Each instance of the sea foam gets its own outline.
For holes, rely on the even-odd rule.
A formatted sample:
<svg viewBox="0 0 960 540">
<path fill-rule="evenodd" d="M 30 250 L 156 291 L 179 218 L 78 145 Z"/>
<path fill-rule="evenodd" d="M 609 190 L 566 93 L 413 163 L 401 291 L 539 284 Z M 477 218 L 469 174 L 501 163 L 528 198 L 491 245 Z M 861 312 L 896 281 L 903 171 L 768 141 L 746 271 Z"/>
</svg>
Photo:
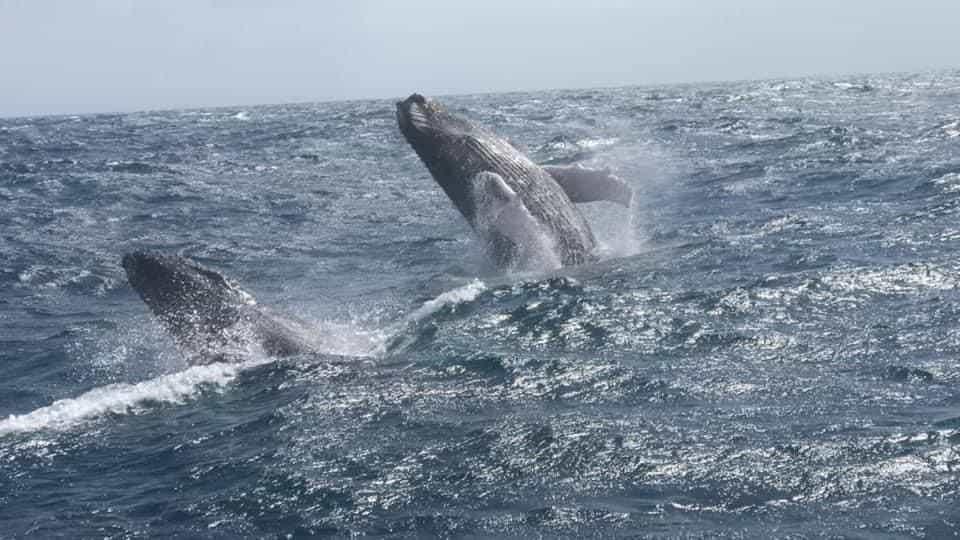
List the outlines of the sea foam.
<svg viewBox="0 0 960 540">
<path fill-rule="evenodd" d="M 237 364 L 219 363 L 190 367 L 183 371 L 136 383 L 117 383 L 95 388 L 75 398 L 66 398 L 22 415 L 11 415 L 0 421 L 0 437 L 7 434 L 45 430 L 65 430 L 108 414 L 134 414 L 143 409 L 149 404 L 162 403 L 179 404 L 196 397 L 206 388 L 211 387 L 220 389 L 232 382 L 242 370 L 267 362 L 263 358 Z"/>
</svg>

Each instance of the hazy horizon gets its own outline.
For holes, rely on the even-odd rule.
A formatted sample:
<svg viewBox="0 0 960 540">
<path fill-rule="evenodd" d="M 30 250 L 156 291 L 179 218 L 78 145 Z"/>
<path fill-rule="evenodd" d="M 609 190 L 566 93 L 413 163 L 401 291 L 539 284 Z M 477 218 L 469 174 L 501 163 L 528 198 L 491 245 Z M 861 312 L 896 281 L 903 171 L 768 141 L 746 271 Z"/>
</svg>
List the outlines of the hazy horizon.
<svg viewBox="0 0 960 540">
<path fill-rule="evenodd" d="M 97 114 L 122 114 L 184 110 L 248 108 L 281 105 L 301 105 L 358 101 L 401 100 L 413 93 L 420 93 L 429 97 L 450 97 L 478 95 L 608 89 L 613 88 L 637 88 L 692 85 L 729 84 L 741 82 L 747 82 L 804 79 L 854 79 L 872 76 L 883 76 L 901 74 L 931 75 L 960 71 L 960 68 L 940 68 L 927 70 L 849 73 L 816 73 L 763 77 L 752 79 L 724 79 L 652 82 L 635 84 L 531 88 L 524 88 L 470 92 L 440 92 L 432 93 L 413 88 L 403 94 L 376 96 L 365 96 L 319 99 L 312 99 L 269 102 L 192 104 L 181 106 L 136 108 L 112 110 L 49 112 L 34 114 L 19 114 L 7 115 L 0 113 L 0 118 L 10 119 L 49 116 L 75 116 Z"/>
<path fill-rule="evenodd" d="M 623 0 L 603 0 L 587 5 L 578 2 L 522 3 L 492 0 L 480 5 L 450 5 L 434 0 L 400 3 L 383 0 L 334 1 L 320 4 L 297 0 L 278 5 L 210 0 L 192 3 L 182 0 L 161 4 L 114 0 L 84 2 L 0 0 L 0 47 L 13 53 L 0 57 L 0 117 L 12 117 L 401 98 L 415 91 L 430 95 L 474 94 L 561 89 L 658 85 L 786 78 L 859 76 L 898 72 L 937 72 L 960 68 L 954 52 L 960 49 L 960 35 L 952 27 L 960 17 L 960 4 L 921 0 L 906 8 L 899 2 L 854 0 L 841 4 L 818 0 L 799 5 L 776 6 L 762 0 L 739 0 L 722 6 L 698 0 L 677 0 L 639 5 Z"/>
</svg>

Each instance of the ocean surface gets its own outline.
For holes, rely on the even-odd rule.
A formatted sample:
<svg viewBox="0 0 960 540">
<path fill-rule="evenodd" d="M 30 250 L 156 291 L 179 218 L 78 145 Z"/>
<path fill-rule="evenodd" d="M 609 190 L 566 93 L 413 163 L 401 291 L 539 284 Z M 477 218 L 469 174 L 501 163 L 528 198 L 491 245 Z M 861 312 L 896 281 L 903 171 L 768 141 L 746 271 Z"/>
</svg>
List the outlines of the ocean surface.
<svg viewBox="0 0 960 540">
<path fill-rule="evenodd" d="M 0 126 L 0 537 L 381 537 L 946 538 L 960 530 L 960 72 L 934 73 L 444 97 L 442 103 L 507 137 L 538 162 L 610 166 L 637 190 L 631 209 L 601 202 L 582 206 L 602 245 L 595 263 L 556 271 L 497 274 L 485 261 L 478 242 L 397 130 L 393 100 L 4 119 Z M 236 280 L 263 305 L 306 320 L 324 353 L 275 360 L 252 350 L 237 362 L 190 365 L 127 283 L 120 256 L 137 248 L 184 254 Z"/>
</svg>

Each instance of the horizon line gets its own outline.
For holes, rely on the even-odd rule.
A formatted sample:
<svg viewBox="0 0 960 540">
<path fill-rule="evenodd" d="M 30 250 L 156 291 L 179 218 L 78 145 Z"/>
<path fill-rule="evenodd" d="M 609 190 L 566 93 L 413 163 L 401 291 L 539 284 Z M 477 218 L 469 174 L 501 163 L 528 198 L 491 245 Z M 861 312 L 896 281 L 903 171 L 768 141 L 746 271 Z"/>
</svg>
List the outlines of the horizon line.
<svg viewBox="0 0 960 540">
<path fill-rule="evenodd" d="M 444 97 L 461 97 L 546 92 L 598 90 L 609 90 L 631 88 L 648 88 L 672 86 L 712 85 L 751 82 L 764 82 L 797 79 L 833 79 L 903 75 L 928 75 L 960 73 L 960 67 L 934 68 L 909 71 L 826 73 L 762 77 L 757 78 L 704 80 L 696 81 L 674 81 L 650 83 L 616 84 L 575 87 L 528 88 L 512 90 L 495 90 L 471 92 L 444 92 L 430 93 L 431 96 Z M 62 112 L 6 115 L 0 112 L 0 121 L 41 118 L 139 114 L 166 112 L 247 108 L 254 108 L 285 105 L 296 106 L 316 104 L 363 102 L 371 102 L 397 99 L 397 95 L 390 97 L 382 96 L 364 96 L 353 98 L 321 98 L 313 100 L 301 100 L 293 99 L 288 101 L 210 105 L 201 104 L 184 106 L 135 108 L 127 110 L 111 110 L 80 112 Z"/>
</svg>

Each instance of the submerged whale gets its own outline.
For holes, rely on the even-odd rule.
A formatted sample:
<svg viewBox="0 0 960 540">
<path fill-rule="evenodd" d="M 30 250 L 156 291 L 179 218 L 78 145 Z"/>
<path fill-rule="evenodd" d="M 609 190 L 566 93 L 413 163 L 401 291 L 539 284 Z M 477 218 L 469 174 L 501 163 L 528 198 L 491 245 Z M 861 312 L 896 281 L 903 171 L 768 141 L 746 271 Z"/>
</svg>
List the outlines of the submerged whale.
<svg viewBox="0 0 960 540">
<path fill-rule="evenodd" d="M 202 363 L 230 359 L 235 355 L 241 356 L 250 352 L 252 347 L 270 356 L 287 356 L 315 351 L 315 347 L 308 338 L 308 330 L 302 322 L 276 313 L 257 304 L 253 296 L 219 273 L 180 256 L 148 252 L 133 252 L 125 255 L 121 260 L 129 282 L 183 351 L 189 354 L 193 361 Z"/>
<path fill-rule="evenodd" d="M 632 195 L 630 187 L 607 170 L 595 170 L 578 167 L 541 167 L 500 137 L 491 132 L 447 111 L 443 106 L 418 94 L 414 94 L 397 104 L 397 117 L 400 130 L 432 175 L 482 241 L 493 262 L 501 269 L 553 267 L 580 264 L 588 260 L 597 243 L 589 224 L 573 203 L 606 200 L 629 206 Z"/>
</svg>

